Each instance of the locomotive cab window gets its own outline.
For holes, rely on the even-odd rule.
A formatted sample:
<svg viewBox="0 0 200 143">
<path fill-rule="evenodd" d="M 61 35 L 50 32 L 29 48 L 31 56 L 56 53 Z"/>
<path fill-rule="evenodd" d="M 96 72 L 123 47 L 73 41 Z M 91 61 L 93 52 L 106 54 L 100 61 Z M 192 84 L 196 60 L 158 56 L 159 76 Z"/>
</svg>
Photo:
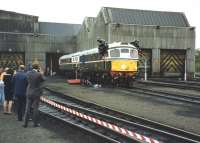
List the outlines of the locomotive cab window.
<svg viewBox="0 0 200 143">
<path fill-rule="evenodd" d="M 130 58 L 130 56 L 129 49 L 127 48 L 121 48 L 121 53 L 120 57 L 123 58 Z"/>
<path fill-rule="evenodd" d="M 120 57 L 120 50 L 118 49 L 114 49 L 110 51 L 110 57 Z"/>
<path fill-rule="evenodd" d="M 121 53 L 129 53 L 129 49 L 121 49 Z"/>
<path fill-rule="evenodd" d="M 132 50 L 134 49 L 130 50 L 130 57 L 136 59 L 138 59 L 138 51 L 136 50 Z"/>
</svg>

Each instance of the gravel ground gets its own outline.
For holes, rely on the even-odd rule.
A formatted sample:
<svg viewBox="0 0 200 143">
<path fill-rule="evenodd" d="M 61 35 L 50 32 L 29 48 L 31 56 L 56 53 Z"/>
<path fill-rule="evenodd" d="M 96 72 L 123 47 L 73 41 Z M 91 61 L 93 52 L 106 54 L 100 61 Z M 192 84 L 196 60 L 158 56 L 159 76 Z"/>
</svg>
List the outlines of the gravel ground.
<svg viewBox="0 0 200 143">
<path fill-rule="evenodd" d="M 99 141 L 93 137 L 70 126 L 67 126 L 60 123 L 59 124 L 54 121 L 54 120 L 50 121 L 44 120 L 41 121 L 41 127 L 33 128 L 31 122 L 29 128 L 23 128 L 22 125 L 23 123 L 16 120 L 16 117 L 13 115 L 4 115 L 1 110 L 2 110 L 0 107 L 0 143 L 98 143 Z"/>
<path fill-rule="evenodd" d="M 92 102 L 112 108 L 116 110 L 122 111 L 127 113 L 132 114 L 153 120 L 158 122 L 163 123 L 183 129 L 192 132 L 199 134 L 200 132 L 200 117 L 199 110 L 200 112 L 200 107 L 187 104 L 160 98 L 154 98 L 147 96 L 140 96 L 140 95 L 124 91 L 118 89 L 92 88 L 85 87 L 78 85 L 70 85 L 64 82 L 63 80 L 54 82 L 53 83 L 53 79 L 51 82 L 46 82 L 46 86 L 56 91 L 87 101 Z"/>
<path fill-rule="evenodd" d="M 165 87 L 152 85 L 148 84 L 150 85 L 146 85 L 138 83 L 139 84 L 135 84 L 135 86 L 139 86 L 144 87 L 155 90 L 165 91 L 169 91 L 171 93 L 176 93 L 181 94 L 182 93 L 194 96 L 196 96 L 200 97 L 200 91 L 191 90 L 187 89 L 183 89 L 170 87 Z"/>
</svg>

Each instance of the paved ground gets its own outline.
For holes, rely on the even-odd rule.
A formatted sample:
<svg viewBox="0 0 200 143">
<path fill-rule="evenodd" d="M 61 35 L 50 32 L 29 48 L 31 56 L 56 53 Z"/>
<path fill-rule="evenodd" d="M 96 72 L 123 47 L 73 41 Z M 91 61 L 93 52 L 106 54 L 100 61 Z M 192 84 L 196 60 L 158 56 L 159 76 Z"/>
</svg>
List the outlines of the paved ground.
<svg viewBox="0 0 200 143">
<path fill-rule="evenodd" d="M 28 128 L 23 128 L 22 126 L 22 122 L 17 121 L 15 115 L 4 115 L 1 110 L 1 107 L 0 109 L 0 143 L 96 143 L 94 138 L 91 137 L 83 132 L 80 131 L 69 126 L 64 126 L 63 124 L 59 124 L 55 122 L 42 120 L 41 123 L 41 127 L 37 127 L 37 128 L 32 127 L 32 122 Z"/>
<path fill-rule="evenodd" d="M 4 115 L 1 111 L 0 116 L 0 143 L 56 143 L 63 143 L 65 142 L 64 138 L 60 137 L 54 132 L 42 127 L 34 128 L 31 126 L 27 128 L 23 128 L 22 126 L 22 122 L 17 121 L 15 116 L 13 115 Z"/>
<path fill-rule="evenodd" d="M 181 103 L 174 102 L 161 99 L 141 96 L 131 94 L 127 92 L 116 89 L 90 88 L 77 85 L 70 85 L 66 84 L 63 80 L 50 80 L 46 82 L 46 86 L 49 86 L 50 88 L 58 91 L 81 99 L 99 104 L 125 112 L 147 118 L 174 126 L 199 134 L 200 132 L 200 117 L 199 110 L 200 112 L 200 107 L 196 106 L 193 106 Z M 95 139 L 85 133 L 73 128 L 69 126 L 58 125 L 57 123 L 52 122 L 44 120 L 41 121 L 41 127 L 37 128 L 33 128 L 31 123 L 29 128 L 22 128 L 22 122 L 16 121 L 15 115 L 5 115 L 2 113 L 2 109 L 0 106 L 0 143 L 98 143 Z"/>
<path fill-rule="evenodd" d="M 200 132 L 200 117 L 199 110 L 200 112 L 200 107 L 187 104 L 180 102 L 173 101 L 161 98 L 153 98 L 149 96 L 141 96 L 137 94 L 124 91 L 117 89 L 113 89 L 95 88 L 90 87 L 90 88 L 77 85 L 69 85 L 63 81 L 53 81 L 46 83 L 46 87 L 47 86 L 54 90 L 80 99 L 98 104 L 121 111 L 131 114 L 147 118 L 152 120 L 170 125 L 176 127 L 192 132 L 199 134 Z M 181 91 L 184 92 L 184 90 Z"/>
</svg>

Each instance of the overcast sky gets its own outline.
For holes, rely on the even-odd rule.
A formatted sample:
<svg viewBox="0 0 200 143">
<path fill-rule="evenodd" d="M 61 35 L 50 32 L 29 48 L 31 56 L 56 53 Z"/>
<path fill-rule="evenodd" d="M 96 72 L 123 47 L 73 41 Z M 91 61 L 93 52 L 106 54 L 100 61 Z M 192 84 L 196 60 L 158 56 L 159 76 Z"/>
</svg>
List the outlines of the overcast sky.
<svg viewBox="0 0 200 143">
<path fill-rule="evenodd" d="M 103 7 L 115 7 L 124 8 L 137 9 L 148 10 L 165 11 L 184 12 L 191 26 L 196 27 L 196 48 L 200 48 L 200 1 L 198 0 L 1 0 L 0 7 L 1 10 L 4 10 L 39 16 L 39 21 L 51 22 L 64 23 L 75 23 L 82 24 L 84 17 L 96 17 L 102 6 Z"/>
</svg>

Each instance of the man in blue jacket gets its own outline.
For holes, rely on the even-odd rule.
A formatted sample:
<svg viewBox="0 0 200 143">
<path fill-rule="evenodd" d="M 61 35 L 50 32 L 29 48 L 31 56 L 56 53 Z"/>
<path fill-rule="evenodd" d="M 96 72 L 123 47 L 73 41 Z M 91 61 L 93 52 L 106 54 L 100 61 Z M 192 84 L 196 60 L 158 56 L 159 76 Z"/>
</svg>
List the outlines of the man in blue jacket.
<svg viewBox="0 0 200 143">
<path fill-rule="evenodd" d="M 14 96 L 17 100 L 17 111 L 18 121 L 22 121 L 23 116 L 25 111 L 26 103 L 26 90 L 28 83 L 26 73 L 24 71 L 24 65 L 20 65 L 19 68 L 19 70 L 13 78 L 14 88 Z"/>
</svg>

